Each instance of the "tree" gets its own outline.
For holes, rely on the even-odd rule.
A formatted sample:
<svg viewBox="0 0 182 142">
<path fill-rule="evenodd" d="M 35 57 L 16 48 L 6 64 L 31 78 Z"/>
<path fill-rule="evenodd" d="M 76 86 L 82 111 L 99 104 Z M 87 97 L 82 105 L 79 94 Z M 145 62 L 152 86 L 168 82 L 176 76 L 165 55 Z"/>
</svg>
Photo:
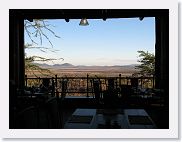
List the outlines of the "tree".
<svg viewBox="0 0 182 142">
<path fill-rule="evenodd" d="M 46 33 L 48 32 L 54 35 L 54 37 L 59 38 L 61 38 L 60 37 L 56 35 L 54 31 L 49 27 L 53 25 L 48 24 L 48 23 L 46 20 L 42 19 L 35 19 L 31 22 L 27 20 L 24 21 L 24 30 L 27 35 L 29 38 L 29 43 L 25 43 L 24 48 L 27 49 L 38 49 L 43 52 L 47 52 L 48 50 L 52 52 L 56 52 L 57 51 L 53 49 L 53 44 L 49 38 Z M 29 56 L 29 58 L 25 52 L 25 73 L 31 72 L 35 77 L 36 75 L 35 71 L 36 72 L 38 72 L 44 75 L 48 75 L 52 74 L 50 70 L 46 69 L 44 69 L 33 63 L 36 61 L 47 62 L 45 61 L 61 60 L 59 59 L 63 60 L 63 58 L 58 59 L 39 57 L 41 56 Z M 42 46 L 43 40 L 43 39 L 48 41 L 51 46 L 51 49 L 50 47 L 46 47 Z"/>
<path fill-rule="evenodd" d="M 137 51 L 139 54 L 140 59 L 137 61 L 141 64 L 135 67 L 137 68 L 135 69 L 139 69 L 139 73 L 138 74 L 142 76 L 153 76 L 155 72 L 155 55 L 151 53 L 143 51 Z"/>
</svg>

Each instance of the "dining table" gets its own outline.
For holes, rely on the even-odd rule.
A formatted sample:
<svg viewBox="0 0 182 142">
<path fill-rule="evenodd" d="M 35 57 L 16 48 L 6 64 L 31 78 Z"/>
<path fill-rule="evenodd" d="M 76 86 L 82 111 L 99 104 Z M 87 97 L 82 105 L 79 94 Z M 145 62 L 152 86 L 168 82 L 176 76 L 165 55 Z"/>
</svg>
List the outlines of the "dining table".
<svg viewBox="0 0 182 142">
<path fill-rule="evenodd" d="M 64 128 L 67 129 L 155 129 L 157 128 L 153 120 L 152 119 L 144 109 L 99 109 L 81 108 L 77 108 L 73 113 L 68 119 L 64 125 Z"/>
</svg>

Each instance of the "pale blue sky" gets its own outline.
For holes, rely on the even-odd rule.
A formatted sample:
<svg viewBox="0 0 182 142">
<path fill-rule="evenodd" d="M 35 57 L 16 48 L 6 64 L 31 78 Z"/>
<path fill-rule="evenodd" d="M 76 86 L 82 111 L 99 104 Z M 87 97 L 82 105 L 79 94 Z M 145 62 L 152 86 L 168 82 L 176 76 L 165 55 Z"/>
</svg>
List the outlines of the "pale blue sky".
<svg viewBox="0 0 182 142">
<path fill-rule="evenodd" d="M 70 63 L 74 65 L 121 65 L 136 64 L 138 57 L 137 51 L 140 50 L 148 51 L 154 54 L 155 38 L 155 18 L 144 18 L 142 22 L 137 18 L 123 18 L 121 19 L 107 19 L 105 22 L 101 19 L 88 19 L 89 25 L 87 26 L 79 26 L 80 20 L 71 19 L 68 23 L 63 20 L 48 20 L 48 23 L 54 26 L 49 27 L 61 38 L 56 38 L 48 32 L 46 32 L 54 46 L 53 49 L 60 50 L 55 53 L 48 51 L 45 53 L 37 49 L 32 49 L 26 50 L 27 55 L 37 55 L 50 58 L 64 58 L 64 61 L 58 60 L 53 63 Z M 43 46 L 47 46 L 51 48 L 50 44 L 44 38 Z M 25 33 L 25 42 L 29 41 Z M 52 62 L 48 63 L 52 65 Z"/>
</svg>

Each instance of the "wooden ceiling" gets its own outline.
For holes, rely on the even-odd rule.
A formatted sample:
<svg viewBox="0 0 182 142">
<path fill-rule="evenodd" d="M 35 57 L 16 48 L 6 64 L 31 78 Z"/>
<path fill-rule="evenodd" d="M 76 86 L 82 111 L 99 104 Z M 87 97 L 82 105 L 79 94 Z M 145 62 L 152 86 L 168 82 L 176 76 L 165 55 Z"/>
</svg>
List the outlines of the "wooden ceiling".
<svg viewBox="0 0 182 142">
<path fill-rule="evenodd" d="M 91 19 L 95 19 L 114 18 L 123 18 L 142 17 L 154 17 L 167 15 L 169 14 L 169 10 L 167 9 L 22 9 L 17 10 L 13 9 L 12 11 L 10 8 L 10 14 L 15 14 L 25 19 L 79 19 L 84 18 Z"/>
</svg>

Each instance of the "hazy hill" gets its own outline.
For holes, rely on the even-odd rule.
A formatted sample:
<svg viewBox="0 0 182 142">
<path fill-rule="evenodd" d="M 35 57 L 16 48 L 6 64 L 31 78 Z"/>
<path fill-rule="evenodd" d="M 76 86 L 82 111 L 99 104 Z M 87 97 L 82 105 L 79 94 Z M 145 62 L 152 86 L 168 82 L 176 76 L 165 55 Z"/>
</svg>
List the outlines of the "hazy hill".
<svg viewBox="0 0 182 142">
<path fill-rule="evenodd" d="M 120 69 L 129 70 L 135 70 L 135 66 L 136 66 L 135 64 L 127 65 L 119 66 L 121 65 L 107 66 L 87 66 L 83 65 L 75 66 L 69 63 L 59 64 L 50 65 L 43 63 L 45 64 L 34 63 L 37 65 L 43 68 L 56 69 L 76 69 L 91 70 L 116 70 Z"/>
<path fill-rule="evenodd" d="M 61 67 L 59 68 L 66 67 L 74 67 L 74 65 L 67 63 L 63 63 L 65 64 L 55 64 L 51 66 L 54 67 L 58 68 Z"/>
<path fill-rule="evenodd" d="M 59 64 L 50 65 L 46 64 L 40 64 L 36 63 L 36 65 L 40 66 L 40 67 L 49 69 L 51 72 L 59 76 L 69 76 L 73 77 L 78 76 L 82 77 L 87 75 L 88 73 L 90 77 L 91 76 L 96 76 L 94 75 L 107 77 L 112 76 L 119 76 L 117 75 L 122 74 L 122 76 L 131 76 L 132 74 L 137 72 L 137 69 L 135 69 L 136 64 L 129 65 L 119 66 L 121 65 L 107 66 L 89 66 L 81 65 L 75 66 L 69 63 Z M 38 74 L 36 74 L 40 76 L 42 75 Z"/>
</svg>

